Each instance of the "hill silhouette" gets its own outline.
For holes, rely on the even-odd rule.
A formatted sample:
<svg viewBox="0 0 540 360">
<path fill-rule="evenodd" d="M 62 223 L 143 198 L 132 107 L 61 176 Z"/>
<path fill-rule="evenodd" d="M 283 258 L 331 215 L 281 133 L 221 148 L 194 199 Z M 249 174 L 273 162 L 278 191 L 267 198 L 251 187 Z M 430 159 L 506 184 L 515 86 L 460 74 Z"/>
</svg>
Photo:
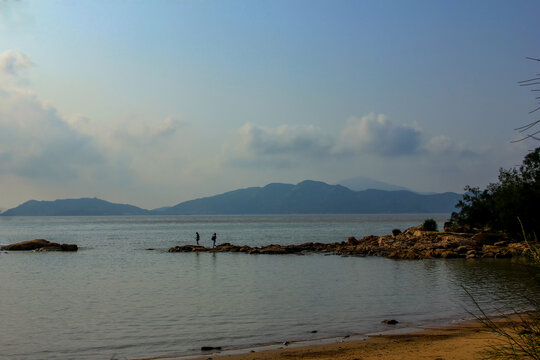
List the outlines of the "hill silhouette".
<svg viewBox="0 0 540 360">
<path fill-rule="evenodd" d="M 42 201 L 30 200 L 14 208 L 8 210 L 1 214 L 3 216 L 83 216 L 106 215 L 141 215 L 150 214 L 150 211 L 135 206 L 124 204 L 117 204 L 95 198 L 82 198 L 78 199 L 65 199 L 50 201 Z"/>
<path fill-rule="evenodd" d="M 233 191 L 213 196 L 187 201 L 165 209 L 160 209 L 161 214 L 258 214 L 333 213 L 449 213 L 455 210 L 455 205 L 461 198 L 461 194 L 449 193 L 424 195 L 409 191 L 389 191 L 372 189 L 361 191 L 354 191 L 342 185 L 330 185 L 323 182 L 307 180 L 294 185 L 290 184 L 274 183 L 261 187 L 252 187 Z"/>
<path fill-rule="evenodd" d="M 3 216 L 73 216 L 114 215 L 199 215 L 244 214 L 328 214 L 351 213 L 451 213 L 462 196 L 453 192 L 426 195 L 404 190 L 392 191 L 371 189 L 360 191 L 354 191 L 342 185 L 332 185 L 317 181 L 307 180 L 296 184 L 272 183 L 262 187 L 252 187 L 236 190 L 213 196 L 182 202 L 174 206 L 148 210 L 125 204 L 117 204 L 95 198 L 67 199 L 51 201 L 42 201 L 30 200 L 1 214 Z"/>
</svg>

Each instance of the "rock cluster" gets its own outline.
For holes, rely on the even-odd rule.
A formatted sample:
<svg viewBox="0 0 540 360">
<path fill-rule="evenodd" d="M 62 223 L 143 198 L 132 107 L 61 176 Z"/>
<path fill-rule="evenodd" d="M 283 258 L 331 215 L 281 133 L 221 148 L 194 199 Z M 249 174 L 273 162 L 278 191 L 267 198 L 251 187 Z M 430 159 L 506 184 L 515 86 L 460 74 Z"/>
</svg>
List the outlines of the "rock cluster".
<svg viewBox="0 0 540 360">
<path fill-rule="evenodd" d="M 525 243 L 511 241 L 502 234 L 483 232 L 474 234 L 428 231 L 423 231 L 419 225 L 396 235 L 375 236 L 371 234 L 359 240 L 350 236 L 347 241 L 327 244 L 310 242 L 297 245 L 271 245 L 256 247 L 233 245 L 229 243 L 220 244 L 214 248 L 190 245 L 172 247 L 168 252 L 240 252 L 250 254 L 289 254 L 326 253 L 347 256 L 380 256 L 397 259 L 454 258 L 505 258 L 525 255 L 530 251 Z"/>
<path fill-rule="evenodd" d="M 9 251 L 78 251 L 78 246 L 74 244 L 62 244 L 51 242 L 47 240 L 43 239 L 33 239 L 35 240 L 26 241 L 12 244 L 0 247 L 0 250 Z"/>
</svg>

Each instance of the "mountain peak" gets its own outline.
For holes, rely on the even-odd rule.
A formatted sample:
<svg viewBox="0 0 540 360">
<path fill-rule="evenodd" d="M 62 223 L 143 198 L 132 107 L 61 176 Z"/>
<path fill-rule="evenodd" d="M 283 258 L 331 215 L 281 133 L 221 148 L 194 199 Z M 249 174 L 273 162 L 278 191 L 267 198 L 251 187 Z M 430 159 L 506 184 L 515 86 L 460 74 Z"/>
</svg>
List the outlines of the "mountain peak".
<svg viewBox="0 0 540 360">
<path fill-rule="evenodd" d="M 338 184 L 346 187 L 354 191 L 361 191 L 371 189 L 390 191 L 396 191 L 400 190 L 411 191 L 410 189 L 400 186 L 388 183 L 363 176 L 358 176 L 350 178 L 338 182 Z"/>
</svg>

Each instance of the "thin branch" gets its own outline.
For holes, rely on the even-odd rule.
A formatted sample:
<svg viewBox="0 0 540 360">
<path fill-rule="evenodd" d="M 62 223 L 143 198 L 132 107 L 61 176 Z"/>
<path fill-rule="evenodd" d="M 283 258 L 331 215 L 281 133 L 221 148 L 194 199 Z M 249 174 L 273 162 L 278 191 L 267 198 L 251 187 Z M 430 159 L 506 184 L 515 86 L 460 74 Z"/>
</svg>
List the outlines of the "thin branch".
<svg viewBox="0 0 540 360">
<path fill-rule="evenodd" d="M 539 85 L 540 83 L 540 82 L 536 82 L 538 83 L 530 83 L 524 84 L 520 84 L 520 86 L 526 86 L 535 85 Z"/>
<path fill-rule="evenodd" d="M 525 131 L 530 128 L 534 126 L 539 123 L 540 123 L 540 119 L 535 121 L 534 121 L 528 124 L 514 129 L 514 130 L 522 132 Z"/>
<path fill-rule="evenodd" d="M 540 138 L 535 136 L 536 134 L 540 133 L 540 130 L 532 134 L 528 134 L 528 135 L 518 140 L 511 141 L 511 143 L 514 143 L 523 141 L 530 138 L 537 140 L 540 140 Z"/>
<path fill-rule="evenodd" d="M 540 107 L 537 107 L 537 108 L 529 112 L 529 114 L 531 114 L 540 109 Z"/>
<path fill-rule="evenodd" d="M 518 84 L 520 84 L 532 81 L 540 80 L 540 78 L 534 78 L 532 79 L 525 80 L 521 81 L 518 81 Z"/>
<path fill-rule="evenodd" d="M 540 59 L 536 58 L 528 57 L 525 58 L 527 59 L 536 61 L 540 61 Z"/>
</svg>

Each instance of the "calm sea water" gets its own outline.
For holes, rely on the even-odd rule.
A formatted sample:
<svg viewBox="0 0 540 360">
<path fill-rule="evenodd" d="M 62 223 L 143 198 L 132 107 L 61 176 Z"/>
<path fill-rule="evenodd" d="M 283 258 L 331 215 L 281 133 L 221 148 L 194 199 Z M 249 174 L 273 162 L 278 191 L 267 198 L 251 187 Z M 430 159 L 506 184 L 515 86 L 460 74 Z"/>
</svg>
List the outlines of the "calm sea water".
<svg viewBox="0 0 540 360">
<path fill-rule="evenodd" d="M 466 310 L 475 310 L 461 286 L 470 290 L 485 308 L 503 307 L 507 310 L 520 309 L 524 304 L 522 298 L 540 295 L 538 284 L 528 282 L 528 267 L 516 261 L 446 260 L 400 261 L 374 257 L 367 258 L 312 255 L 273 255 L 166 253 L 171 246 L 194 243 L 195 231 L 200 232 L 202 245 L 210 245 L 211 233 L 218 233 L 218 241 L 255 246 L 274 243 L 333 242 L 346 240 L 348 236 L 382 235 L 422 223 L 428 217 L 434 217 L 441 227 L 448 215 L 399 215 L 198 216 L 128 217 L 0 217 L 0 245 L 37 238 L 58 242 L 79 244 L 78 253 L 50 253 L 18 252 L 0 253 L 0 359 L 101 359 L 200 354 L 200 346 L 221 346 L 227 350 L 285 341 L 317 339 L 384 331 L 389 327 L 380 321 L 391 318 L 400 320 L 398 327 L 419 327 L 436 325 L 470 317 Z"/>
</svg>

